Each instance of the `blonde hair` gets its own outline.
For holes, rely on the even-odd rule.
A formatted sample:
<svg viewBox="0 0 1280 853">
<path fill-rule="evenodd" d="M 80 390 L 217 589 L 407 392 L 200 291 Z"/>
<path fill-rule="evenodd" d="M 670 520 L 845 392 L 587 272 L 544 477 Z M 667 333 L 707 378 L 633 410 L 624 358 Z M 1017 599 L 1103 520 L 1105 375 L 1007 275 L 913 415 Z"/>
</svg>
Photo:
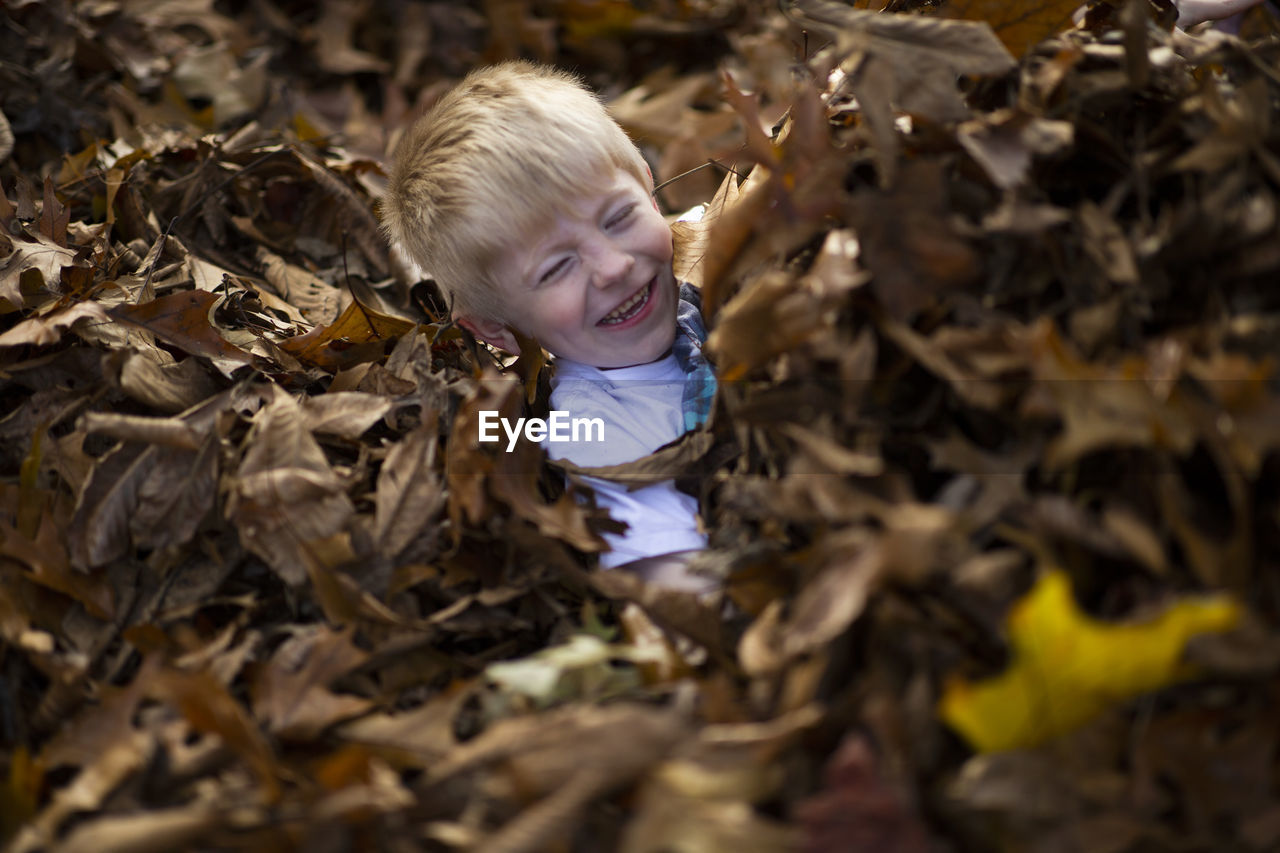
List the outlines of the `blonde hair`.
<svg viewBox="0 0 1280 853">
<path fill-rule="evenodd" d="M 631 174 L 647 190 L 652 180 L 637 148 L 578 78 L 564 71 L 525 61 L 513 61 L 473 71 L 407 130 L 398 144 L 381 210 L 384 233 L 415 263 L 434 278 L 452 304 L 455 315 L 466 314 L 505 321 L 499 287 L 490 270 L 499 253 L 560 210 L 567 200 L 597 191 L 613 166 Z"/>
</svg>

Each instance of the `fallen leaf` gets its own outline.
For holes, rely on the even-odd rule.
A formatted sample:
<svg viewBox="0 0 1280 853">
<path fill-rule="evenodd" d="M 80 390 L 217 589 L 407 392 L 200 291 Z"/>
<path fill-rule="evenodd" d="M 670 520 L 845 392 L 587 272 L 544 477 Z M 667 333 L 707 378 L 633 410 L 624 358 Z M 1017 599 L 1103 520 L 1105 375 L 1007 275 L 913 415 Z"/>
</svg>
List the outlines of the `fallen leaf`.
<svg viewBox="0 0 1280 853">
<path fill-rule="evenodd" d="M 385 397 L 354 391 L 345 391 L 305 398 L 301 403 L 304 416 L 308 421 L 309 428 L 314 432 L 328 434 L 355 441 L 393 408 L 393 402 Z"/>
<path fill-rule="evenodd" d="M 1071 26 L 1074 14 L 1081 4 L 1073 0 L 1021 0 L 1015 4 L 1002 0 L 947 0 L 943 5 L 943 14 L 955 18 L 988 23 L 1013 56 L 1022 57 L 1033 45 Z"/>
<path fill-rule="evenodd" d="M 272 400 L 256 414 L 248 440 L 248 448 L 236 474 L 225 512 L 236 523 L 243 545 L 261 556 L 288 584 L 301 585 L 308 577 L 308 566 L 315 559 L 308 553 L 315 543 L 342 531 L 354 513 L 354 506 L 311 433 L 308 422 L 298 402 L 277 389 Z"/>
<path fill-rule="evenodd" d="M 103 308 L 95 302 L 81 302 L 68 307 L 56 309 L 43 316 L 33 316 L 21 321 L 0 335 L 0 348 L 23 346 L 49 346 L 62 340 L 62 333 L 81 322 L 98 323 L 110 323 L 111 319 Z"/>
<path fill-rule="evenodd" d="M 0 297 L 14 308 L 32 308 L 51 298 L 61 281 L 63 268 L 73 265 L 77 253 L 73 249 L 58 244 L 44 235 L 25 231 L 15 236 L 0 233 Z"/>
<path fill-rule="evenodd" d="M 1074 138 L 1074 126 L 1068 122 L 1050 120 L 1012 110 L 995 112 L 963 123 L 957 128 L 957 140 L 984 169 L 998 188 L 1008 190 L 1023 183 L 1034 157 L 1056 153 L 1070 146 Z"/>
<path fill-rule="evenodd" d="M 339 0 L 327 0 L 322 5 L 319 19 L 314 26 L 317 39 L 315 54 L 320 66 L 330 72 L 344 74 L 359 72 L 385 73 L 391 69 L 389 63 L 380 57 L 354 47 L 352 43 L 355 27 L 367 13 L 368 3 L 350 3 Z"/>
<path fill-rule="evenodd" d="M 374 521 L 374 531 L 381 551 L 389 555 L 399 555 L 413 542 L 424 537 L 434 540 L 438 534 L 437 517 L 446 500 L 446 492 L 438 472 L 437 449 L 438 429 L 434 418 L 427 418 L 423 425 L 406 436 L 389 450 L 378 476 Z"/>
<path fill-rule="evenodd" d="M 400 318 L 386 315 L 353 300 L 332 324 L 319 327 L 305 334 L 289 338 L 281 343 L 282 349 L 306 364 L 312 364 L 333 372 L 382 355 L 384 351 L 383 341 L 408 333 L 415 325 Z"/>
<path fill-rule="evenodd" d="M 888 190 L 864 189 L 852 195 L 848 208 L 848 215 L 861 241 L 863 262 L 872 274 L 870 285 L 892 318 L 905 320 L 956 290 L 972 285 L 980 276 L 981 264 L 977 250 L 946 220 L 945 179 L 940 163 L 908 163 L 902 170 L 897 183 Z"/>
<path fill-rule="evenodd" d="M 115 610 L 115 594 L 110 584 L 100 575 L 93 575 L 73 571 L 64 542 L 66 526 L 58 522 L 47 507 L 40 517 L 38 534 L 30 540 L 0 517 L 0 556 L 15 561 L 27 569 L 29 578 L 36 583 L 69 596 L 83 605 L 89 613 L 100 619 L 111 619 Z"/>
<path fill-rule="evenodd" d="M 1034 746 L 1076 728 L 1115 703 L 1173 684 L 1191 675 L 1181 661 L 1185 644 L 1195 635 L 1229 631 L 1240 621 L 1241 607 L 1226 596 L 1181 599 L 1165 607 L 1158 616 L 1138 621 L 1111 624 L 1090 617 L 1076 605 L 1066 573 L 1055 569 L 1044 572 L 1031 590 L 1008 612 L 1007 627 L 1012 659 L 1008 670 L 997 676 L 976 683 L 953 677 L 947 684 L 938 705 L 940 717 L 982 753 Z"/>
<path fill-rule="evenodd" d="M 369 700 L 352 695 L 334 693 L 329 688 L 333 681 L 358 667 L 368 655 L 351 642 L 352 629 L 337 631 L 322 626 L 291 639 L 280 647 L 269 663 L 258 670 L 253 682 L 253 707 L 256 715 L 265 722 L 271 732 L 284 739 L 307 741 L 313 740 L 328 727 L 365 712 L 373 706 Z"/>
<path fill-rule="evenodd" d="M 178 292 L 136 305 L 123 305 L 111 310 L 111 317 L 145 328 L 161 339 L 191 354 L 208 358 L 217 364 L 232 367 L 253 362 L 252 357 L 230 343 L 220 334 L 211 321 L 212 313 L 221 300 L 215 294 L 201 290 Z"/>
</svg>

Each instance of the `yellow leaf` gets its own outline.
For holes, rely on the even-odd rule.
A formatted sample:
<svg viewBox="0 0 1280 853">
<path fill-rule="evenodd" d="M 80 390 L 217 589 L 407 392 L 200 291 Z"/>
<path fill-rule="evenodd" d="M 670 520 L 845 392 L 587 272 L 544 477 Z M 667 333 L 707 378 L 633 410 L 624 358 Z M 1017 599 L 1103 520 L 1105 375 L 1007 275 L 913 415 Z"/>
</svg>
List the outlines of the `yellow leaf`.
<svg viewBox="0 0 1280 853">
<path fill-rule="evenodd" d="M 941 718 L 981 753 L 1031 747 L 1076 728 L 1112 704 L 1173 683 L 1192 674 L 1181 660 L 1185 644 L 1195 635 L 1228 631 L 1240 620 L 1240 607 L 1225 595 L 1179 600 L 1154 618 L 1141 622 L 1105 623 L 1082 612 L 1073 598 L 1068 576 L 1058 569 L 1044 573 L 1031 591 L 1013 606 L 1006 621 L 1012 656 L 1010 667 L 1000 675 L 973 684 L 957 677 L 947 684 L 938 707 Z"/>
<path fill-rule="evenodd" d="M 1031 46 L 1071 26 L 1073 12 L 1082 5 L 1081 0 L 947 0 L 943 7 L 943 13 L 949 17 L 977 21 L 986 21 L 1014 57 L 1022 57 Z"/>
</svg>

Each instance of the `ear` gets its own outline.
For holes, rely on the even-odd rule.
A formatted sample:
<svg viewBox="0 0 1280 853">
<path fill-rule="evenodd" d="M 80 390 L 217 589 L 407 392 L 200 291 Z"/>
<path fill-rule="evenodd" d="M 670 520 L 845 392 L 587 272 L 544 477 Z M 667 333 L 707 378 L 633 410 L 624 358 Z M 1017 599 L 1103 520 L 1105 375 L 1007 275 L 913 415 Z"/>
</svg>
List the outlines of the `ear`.
<svg viewBox="0 0 1280 853">
<path fill-rule="evenodd" d="M 460 316 L 456 319 L 459 325 L 471 332 L 473 336 L 482 341 L 512 354 L 519 354 L 520 348 L 514 333 L 505 323 L 499 320 L 488 318 L 478 318 L 470 316 Z"/>
<path fill-rule="evenodd" d="M 655 191 L 654 190 L 655 184 L 650 167 L 646 163 L 645 166 L 646 175 L 648 176 L 649 188 L 649 195 L 652 204 L 655 210 L 661 212 L 659 206 Z"/>
</svg>

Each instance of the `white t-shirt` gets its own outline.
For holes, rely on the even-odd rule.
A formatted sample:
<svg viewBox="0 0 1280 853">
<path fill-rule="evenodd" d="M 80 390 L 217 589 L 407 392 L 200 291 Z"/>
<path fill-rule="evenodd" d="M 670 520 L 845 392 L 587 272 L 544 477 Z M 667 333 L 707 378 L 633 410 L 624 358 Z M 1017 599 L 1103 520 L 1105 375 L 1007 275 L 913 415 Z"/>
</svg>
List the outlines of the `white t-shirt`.
<svg viewBox="0 0 1280 853">
<path fill-rule="evenodd" d="M 568 411 L 570 418 L 599 418 L 603 423 L 603 441 L 597 432 L 583 432 L 577 442 L 549 442 L 546 446 L 552 459 L 565 459 L 584 468 L 620 464 L 646 456 L 684 433 L 682 402 L 685 375 L 674 355 L 669 356 L 648 364 L 605 370 L 564 359 L 556 359 L 550 401 L 552 410 Z M 608 569 L 640 558 L 706 547 L 706 536 L 697 530 L 697 501 L 677 489 L 670 480 L 630 490 L 624 485 L 589 476 L 585 480 L 595 489 L 598 501 L 616 519 L 629 525 L 622 535 L 604 534 L 612 550 L 601 555 L 600 566 Z"/>
</svg>

